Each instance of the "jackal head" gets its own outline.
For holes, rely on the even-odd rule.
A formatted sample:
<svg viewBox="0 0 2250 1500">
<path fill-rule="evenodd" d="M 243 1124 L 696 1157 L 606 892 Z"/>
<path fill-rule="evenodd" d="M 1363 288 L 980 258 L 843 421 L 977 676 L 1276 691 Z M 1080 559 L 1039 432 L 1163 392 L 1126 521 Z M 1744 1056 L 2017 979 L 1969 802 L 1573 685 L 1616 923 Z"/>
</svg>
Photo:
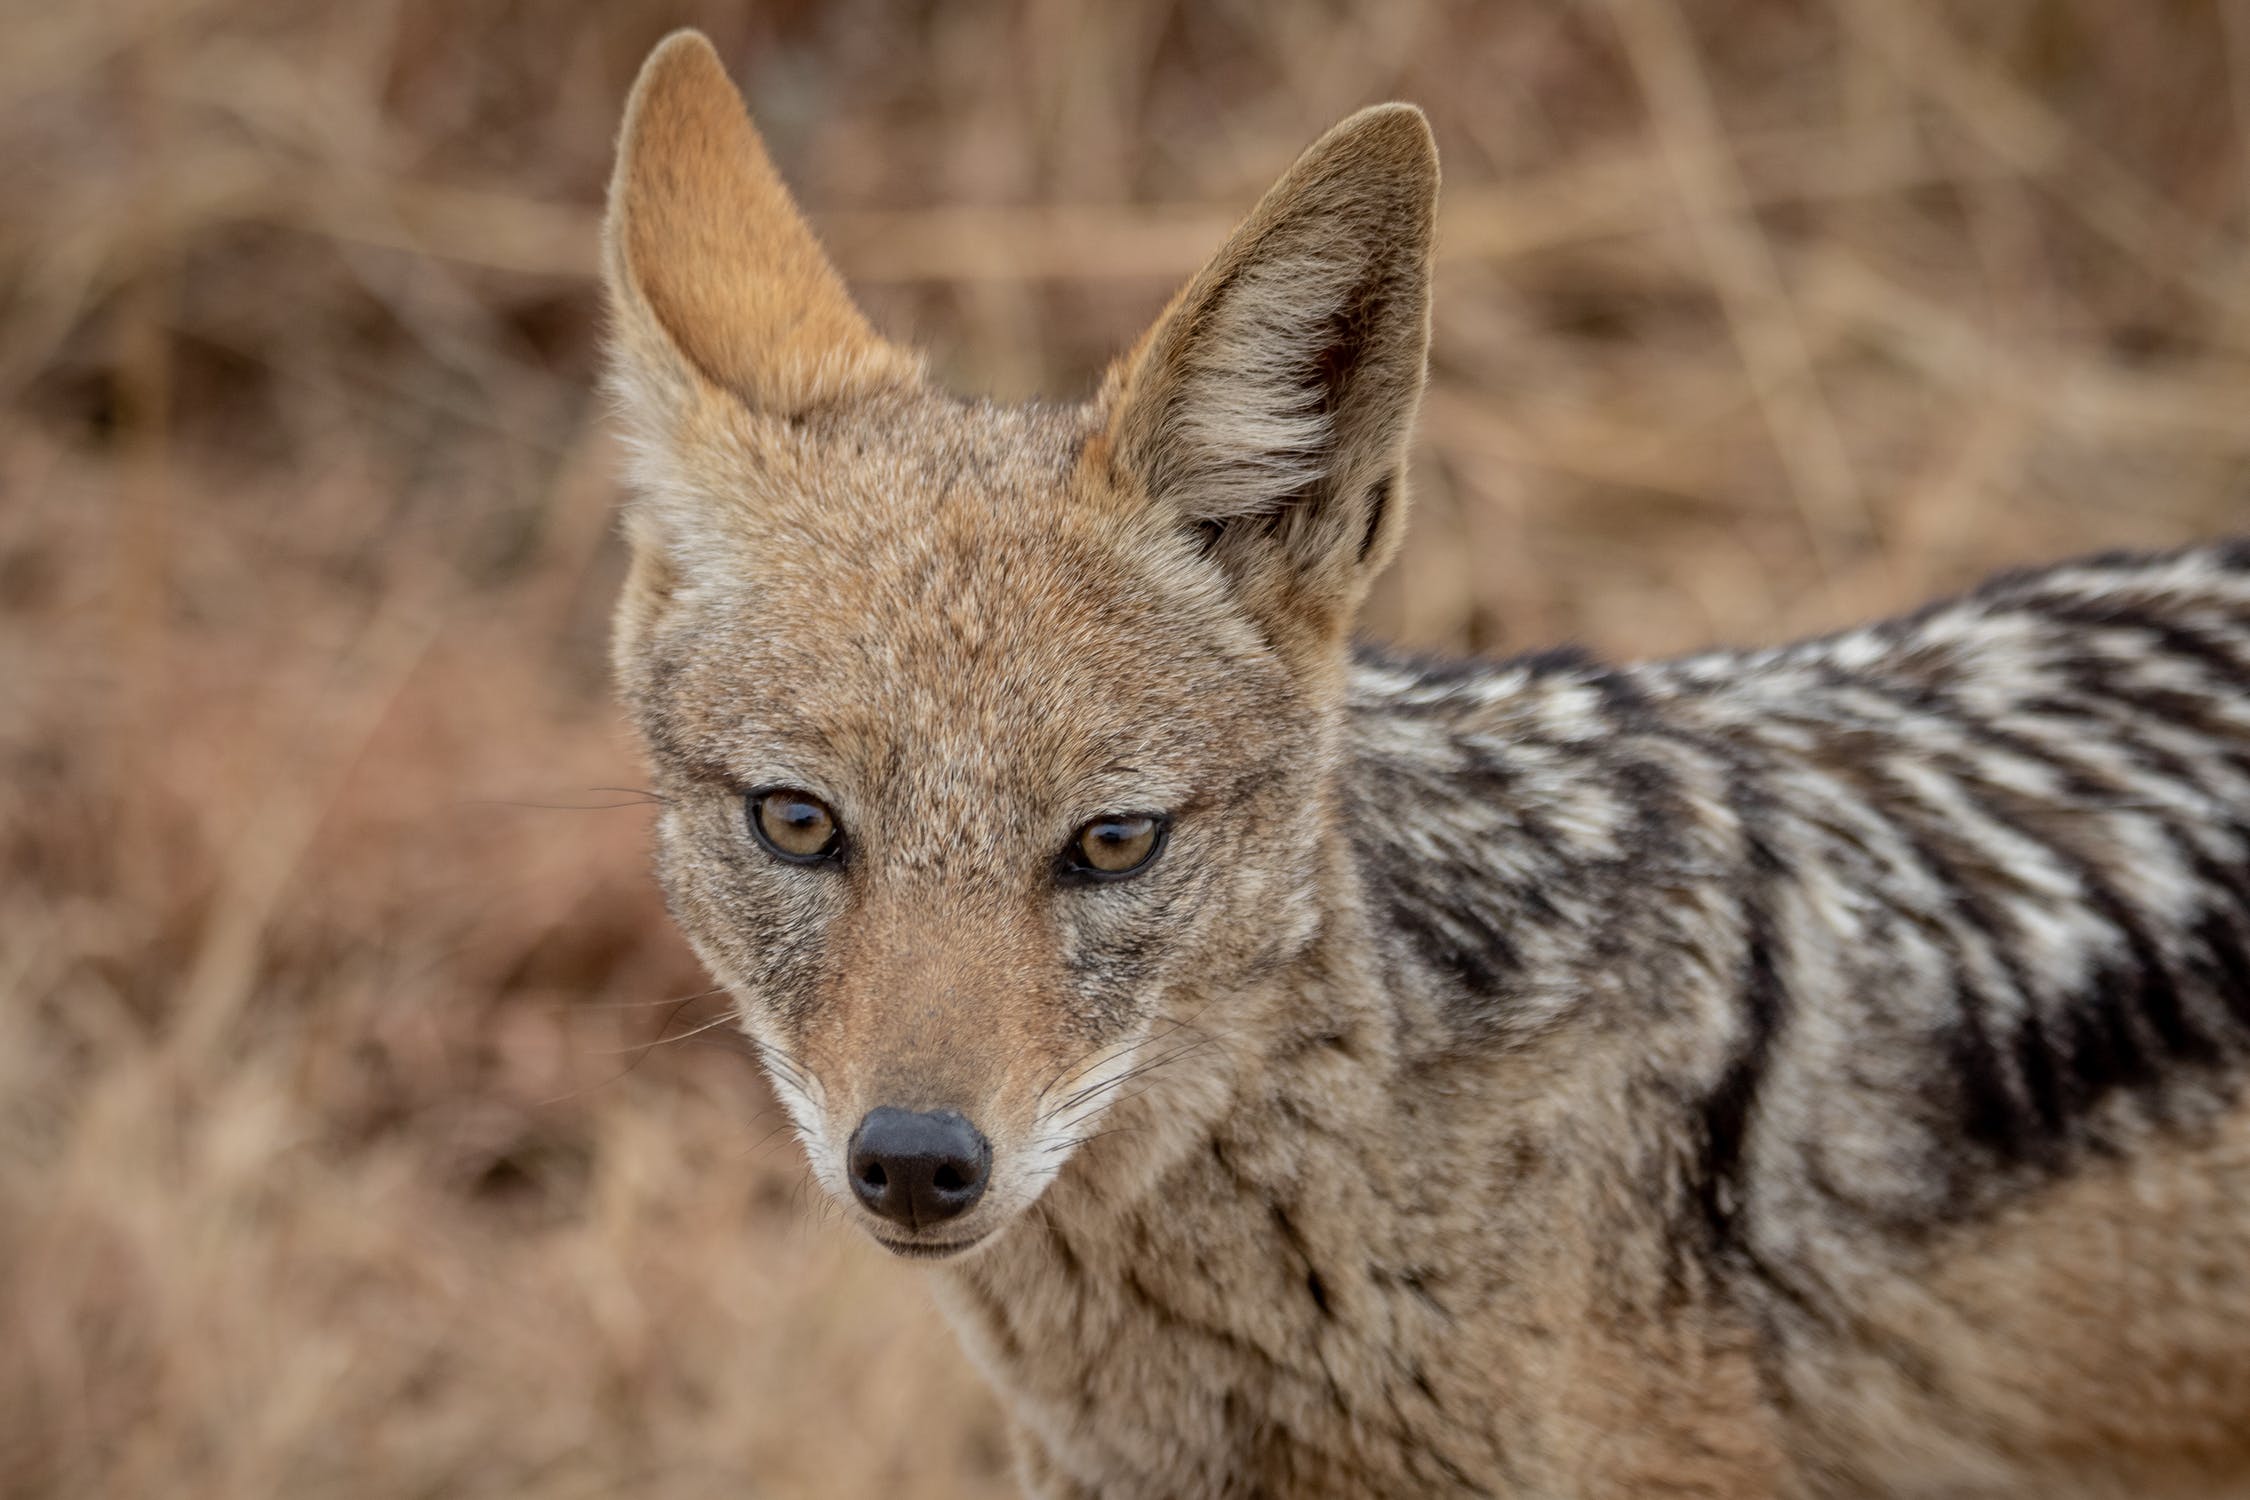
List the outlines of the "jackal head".
<svg viewBox="0 0 2250 1500">
<path fill-rule="evenodd" d="M 615 621 L 615 669 L 663 794 L 658 865 L 675 914 L 708 965 L 733 991 L 820 1180 L 875 1237 L 904 1254 L 946 1255 L 982 1241 L 1036 1199 L 1150 1065 L 1213 1038 L 1204 1079 L 1251 1018 L 1227 1014 L 1228 999 L 1283 968 L 1312 941 L 1337 840 L 1332 791 L 1350 619 L 1402 529 L 1404 444 L 1423 379 L 1436 160 L 1424 118 L 1397 104 L 1355 114 L 1307 150 L 1083 407 L 1013 409 L 960 401 L 927 385 L 920 360 L 872 331 L 796 210 L 709 43 L 683 32 L 652 54 L 628 104 L 605 233 L 614 384 L 632 454 L 631 572 Z"/>
</svg>

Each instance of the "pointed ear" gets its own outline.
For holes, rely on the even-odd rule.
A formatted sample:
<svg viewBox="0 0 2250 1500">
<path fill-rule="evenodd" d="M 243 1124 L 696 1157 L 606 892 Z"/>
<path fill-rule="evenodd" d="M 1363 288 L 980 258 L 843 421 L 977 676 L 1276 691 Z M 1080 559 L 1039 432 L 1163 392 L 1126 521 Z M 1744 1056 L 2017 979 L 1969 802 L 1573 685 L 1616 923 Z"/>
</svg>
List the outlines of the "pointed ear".
<svg viewBox="0 0 2250 1500">
<path fill-rule="evenodd" d="M 1364 110 L 1335 127 L 1302 155 L 1111 377 L 1107 456 L 1116 475 L 1202 535 L 1248 605 L 1272 626 L 1313 627 L 1324 640 L 1339 636 L 1402 529 L 1404 448 L 1424 379 L 1429 323 L 1429 271 L 1439 170 L 1431 133 L 1419 109 L 1396 103 Z"/>
<path fill-rule="evenodd" d="M 780 179 L 712 45 L 699 33 L 682 30 L 660 42 L 642 69 L 626 108 L 604 230 L 605 280 L 613 315 L 612 361 L 631 419 L 660 433 L 697 393 L 722 392 L 753 412 L 784 416 L 920 378 L 920 361 L 879 338 L 851 300 Z"/>
</svg>

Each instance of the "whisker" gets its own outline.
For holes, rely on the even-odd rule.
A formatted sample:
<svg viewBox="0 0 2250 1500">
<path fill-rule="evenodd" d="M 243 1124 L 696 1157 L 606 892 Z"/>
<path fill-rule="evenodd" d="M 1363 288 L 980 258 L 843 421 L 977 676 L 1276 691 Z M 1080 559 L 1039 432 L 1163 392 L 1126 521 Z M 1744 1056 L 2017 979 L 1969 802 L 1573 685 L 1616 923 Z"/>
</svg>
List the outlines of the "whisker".
<svg viewBox="0 0 2250 1500">
<path fill-rule="evenodd" d="M 678 1006 L 724 994 L 726 989 L 725 985 L 719 985 L 686 996 L 644 1000 L 594 1001 L 570 1001 L 558 1002 L 547 1009 L 558 1012 L 630 1010 L 645 1009 L 668 1005 Z"/>
<path fill-rule="evenodd" d="M 784 1049 L 743 1032 L 745 1039 L 765 1063 L 803 1093 L 820 1098 L 823 1094 L 809 1069 Z"/>
<path fill-rule="evenodd" d="M 659 1046 L 683 1042 L 730 1024 L 733 1020 L 732 1014 L 724 1014 L 675 1036 L 660 1035 L 654 1039 L 631 1048 L 605 1049 L 600 1055 L 620 1056 L 630 1053 L 644 1054 L 649 1050 Z M 688 1002 L 682 1001 L 674 1010 L 674 1014 Z"/>
<path fill-rule="evenodd" d="M 1090 1057 L 1079 1062 L 1065 1065 L 1034 1096 L 1034 1107 L 1055 1088 L 1069 1080 L 1075 1080 L 1096 1069 L 1108 1060 L 1145 1043 L 1147 1037 L 1133 1037 L 1102 1048 Z"/>
<path fill-rule="evenodd" d="M 1220 1034 L 1206 1032 L 1198 1038 L 1141 1063 L 1112 1078 L 1088 1085 L 1064 1099 L 1055 1112 L 1060 1115 L 1075 1110 L 1103 1094 L 1212 1043 L 1220 1039 Z"/>
<path fill-rule="evenodd" d="M 1120 1041 L 1102 1049 L 1088 1059 L 1062 1070 L 1034 1096 L 1034 1108 L 1054 1088 L 1067 1080 L 1074 1081 L 1121 1054 L 1157 1041 L 1193 1026 L 1216 1002 L 1212 1001 L 1200 1008 L 1191 1016 L 1184 1018 L 1163 1018 L 1161 1030 L 1152 1029 L 1146 1033 Z"/>
<path fill-rule="evenodd" d="M 785 1118 L 781 1122 L 769 1130 L 737 1155 L 737 1160 L 757 1155 L 773 1142 L 779 1136 L 793 1128 L 793 1122 Z"/>
<path fill-rule="evenodd" d="M 1044 1153 L 1050 1155 L 1075 1149 L 1101 1137 L 1114 1134 L 1135 1132 L 1142 1127 L 1127 1125 L 1105 1127 L 1069 1137 L 1044 1147 Z"/>
<path fill-rule="evenodd" d="M 449 805 L 458 808 L 492 807 L 531 810 L 590 811 L 610 810 L 653 805 L 645 800 L 635 800 L 595 803 L 559 803 L 500 798 L 457 799 Z"/>
</svg>

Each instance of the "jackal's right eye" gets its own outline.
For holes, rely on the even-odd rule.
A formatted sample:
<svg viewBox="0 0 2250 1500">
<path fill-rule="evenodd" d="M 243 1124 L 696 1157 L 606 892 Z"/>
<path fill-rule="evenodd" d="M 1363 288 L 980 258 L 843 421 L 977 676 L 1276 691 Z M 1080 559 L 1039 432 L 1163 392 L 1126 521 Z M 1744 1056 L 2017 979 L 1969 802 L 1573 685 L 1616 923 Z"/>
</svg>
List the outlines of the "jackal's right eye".
<svg viewBox="0 0 2250 1500">
<path fill-rule="evenodd" d="M 842 830 L 832 811 L 816 796 L 793 788 L 766 788 L 750 792 L 746 798 L 747 821 L 755 838 L 768 853 L 788 863 L 813 864 L 836 858 L 841 848 Z"/>
</svg>

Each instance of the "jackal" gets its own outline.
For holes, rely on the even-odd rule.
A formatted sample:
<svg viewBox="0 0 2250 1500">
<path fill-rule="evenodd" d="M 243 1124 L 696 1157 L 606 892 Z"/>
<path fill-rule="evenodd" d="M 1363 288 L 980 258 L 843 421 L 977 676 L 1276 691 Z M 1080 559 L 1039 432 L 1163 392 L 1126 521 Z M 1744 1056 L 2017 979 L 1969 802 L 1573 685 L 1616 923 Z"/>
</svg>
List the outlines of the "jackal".
<svg viewBox="0 0 2250 1500">
<path fill-rule="evenodd" d="M 2008 578 L 1906 618 L 1795 646 L 1616 668 L 1564 653 L 1510 662 L 1419 662 L 1352 647 L 1354 609 L 1405 525 L 1404 446 L 1423 380 L 1437 161 L 1424 118 L 1399 104 L 1355 114 L 1307 150 L 1084 406 L 1010 408 L 949 398 L 859 314 L 789 198 L 709 44 L 683 33 L 657 49 L 628 105 L 606 232 L 616 391 L 631 445 L 633 567 L 616 620 L 615 668 L 662 790 L 658 864 L 678 922 L 734 995 L 821 1184 L 885 1247 L 936 1263 L 940 1300 L 1012 1415 L 1025 1487 L 1042 1496 L 2250 1495 L 2250 544 L 2085 561 Z"/>
</svg>

